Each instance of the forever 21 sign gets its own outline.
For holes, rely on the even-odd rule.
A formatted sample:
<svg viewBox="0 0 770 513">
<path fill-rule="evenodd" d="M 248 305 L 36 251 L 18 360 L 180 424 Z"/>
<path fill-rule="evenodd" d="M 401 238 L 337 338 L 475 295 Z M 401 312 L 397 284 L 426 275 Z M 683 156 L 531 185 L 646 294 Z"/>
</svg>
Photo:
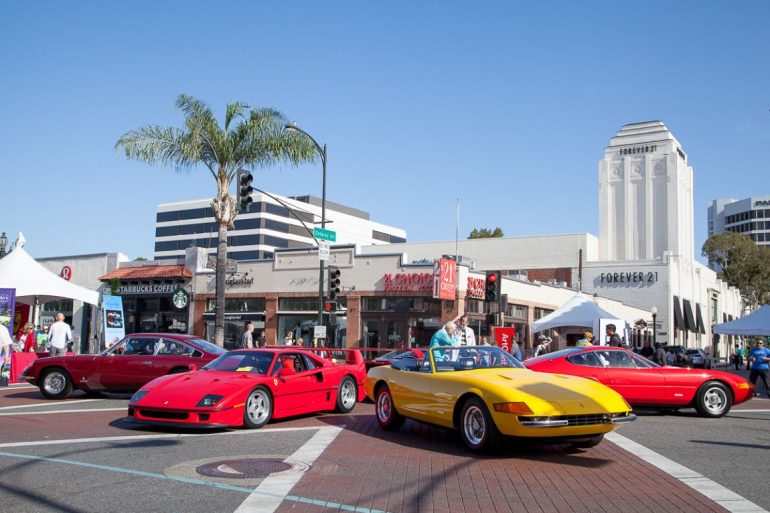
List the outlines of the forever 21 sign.
<svg viewBox="0 0 770 513">
<path fill-rule="evenodd" d="M 643 284 L 656 283 L 658 280 L 658 272 L 646 272 L 636 271 L 634 272 L 623 272 L 601 273 L 599 276 L 599 284 Z"/>
</svg>

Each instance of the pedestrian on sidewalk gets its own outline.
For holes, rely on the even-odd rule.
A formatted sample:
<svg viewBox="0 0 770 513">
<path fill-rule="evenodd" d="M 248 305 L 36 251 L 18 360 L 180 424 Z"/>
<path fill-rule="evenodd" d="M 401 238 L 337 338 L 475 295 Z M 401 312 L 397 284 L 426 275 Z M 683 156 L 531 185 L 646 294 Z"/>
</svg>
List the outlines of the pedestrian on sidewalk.
<svg viewBox="0 0 770 513">
<path fill-rule="evenodd" d="M 764 385 L 765 394 L 770 398 L 770 388 L 768 388 L 768 374 L 770 370 L 770 349 L 764 347 L 764 340 L 757 339 L 755 347 L 750 351 L 748 359 L 751 364 L 751 369 L 749 379 L 753 385 L 756 385 L 757 380 L 761 379 Z M 755 388 L 755 396 L 759 396 L 757 388 Z"/>
<path fill-rule="evenodd" d="M 67 343 L 72 340 L 72 335 L 70 326 L 64 321 L 65 318 L 63 313 L 57 313 L 56 320 L 49 329 L 47 344 L 49 347 L 49 356 L 65 356 L 67 351 Z"/>
<path fill-rule="evenodd" d="M 661 344 L 656 342 L 655 345 L 655 351 L 652 359 L 654 363 L 656 363 L 661 366 L 666 366 L 667 362 L 667 355 L 665 350 Z"/>
<path fill-rule="evenodd" d="M 735 369 L 738 370 L 743 367 L 744 359 L 744 350 L 740 344 L 736 344 L 735 361 Z"/>
</svg>

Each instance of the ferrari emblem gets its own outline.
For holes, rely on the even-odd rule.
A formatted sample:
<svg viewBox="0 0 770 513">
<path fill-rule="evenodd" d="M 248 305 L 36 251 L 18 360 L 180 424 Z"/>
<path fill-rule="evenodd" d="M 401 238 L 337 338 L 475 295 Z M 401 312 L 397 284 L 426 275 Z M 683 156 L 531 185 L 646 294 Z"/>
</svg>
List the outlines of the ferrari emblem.
<svg viewBox="0 0 770 513">
<path fill-rule="evenodd" d="M 275 377 L 274 379 L 274 385 L 276 386 L 278 385 L 278 381 Z"/>
<path fill-rule="evenodd" d="M 586 406 L 581 402 L 580 401 L 579 405 L 582 409 L 583 408 Z"/>
<path fill-rule="evenodd" d="M 167 405 L 169 401 L 165 401 L 164 404 L 165 405 Z"/>
</svg>

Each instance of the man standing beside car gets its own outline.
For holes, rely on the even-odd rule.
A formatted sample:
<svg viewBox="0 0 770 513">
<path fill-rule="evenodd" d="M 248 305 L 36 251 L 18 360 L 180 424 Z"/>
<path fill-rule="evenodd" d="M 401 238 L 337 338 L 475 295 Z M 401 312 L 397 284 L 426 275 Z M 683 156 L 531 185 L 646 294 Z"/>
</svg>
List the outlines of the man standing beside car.
<svg viewBox="0 0 770 513">
<path fill-rule="evenodd" d="M 49 356 L 66 356 L 67 343 L 72 340 L 72 335 L 70 326 L 64 322 L 64 315 L 61 313 L 57 313 L 55 322 L 49 328 L 47 344 L 49 347 Z"/>
<path fill-rule="evenodd" d="M 763 340 L 758 339 L 754 348 L 750 351 L 748 359 L 751 364 L 751 369 L 749 379 L 752 384 L 756 386 L 757 378 L 761 378 L 765 388 L 765 392 L 770 398 L 770 389 L 768 389 L 768 374 L 770 370 L 770 349 L 766 348 Z M 754 396 L 758 396 L 756 387 Z"/>
<path fill-rule="evenodd" d="M 623 347 L 623 342 L 619 335 L 616 332 L 617 327 L 613 324 L 607 324 L 606 329 L 607 341 L 609 346 L 616 347 Z"/>
</svg>

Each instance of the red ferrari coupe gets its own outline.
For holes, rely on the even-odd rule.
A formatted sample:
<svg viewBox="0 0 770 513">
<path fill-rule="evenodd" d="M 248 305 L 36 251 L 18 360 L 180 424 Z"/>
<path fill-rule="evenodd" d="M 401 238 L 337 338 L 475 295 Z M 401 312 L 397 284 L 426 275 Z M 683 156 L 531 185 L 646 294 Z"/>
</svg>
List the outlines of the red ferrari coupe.
<svg viewBox="0 0 770 513">
<path fill-rule="evenodd" d="M 753 396 L 753 386 L 740 376 L 725 372 L 711 370 L 660 366 L 626 349 L 603 346 L 570 348 L 524 361 L 524 365 L 532 370 L 578 376 L 593 379 L 606 385 L 618 392 L 633 406 L 659 408 L 679 408 L 694 407 L 700 415 L 708 417 L 721 417 L 729 411 L 732 405 L 746 401 Z"/>
<path fill-rule="evenodd" d="M 322 411 L 350 412 L 358 401 L 365 397 L 364 384 L 366 372 L 363 358 L 359 350 L 334 350 L 334 356 L 342 356 L 341 362 L 329 357 L 328 351 L 316 353 L 309 349 L 299 348 L 268 348 L 232 351 L 218 358 L 199 370 L 179 375 L 164 376 L 151 381 L 134 394 L 129 403 L 128 414 L 134 420 L 152 424 L 192 427 L 236 427 L 261 428 L 272 418 L 281 418 Z"/>
<path fill-rule="evenodd" d="M 37 359 L 24 370 L 20 378 L 39 387 L 42 394 L 48 399 L 62 399 L 71 394 L 73 390 L 78 389 L 91 393 L 106 392 L 133 392 L 158 376 L 188 371 L 191 364 L 202 366 L 225 353 L 224 349 L 194 336 L 163 333 L 142 333 L 129 335 L 102 353 L 70 356 L 60 356 Z"/>
</svg>

